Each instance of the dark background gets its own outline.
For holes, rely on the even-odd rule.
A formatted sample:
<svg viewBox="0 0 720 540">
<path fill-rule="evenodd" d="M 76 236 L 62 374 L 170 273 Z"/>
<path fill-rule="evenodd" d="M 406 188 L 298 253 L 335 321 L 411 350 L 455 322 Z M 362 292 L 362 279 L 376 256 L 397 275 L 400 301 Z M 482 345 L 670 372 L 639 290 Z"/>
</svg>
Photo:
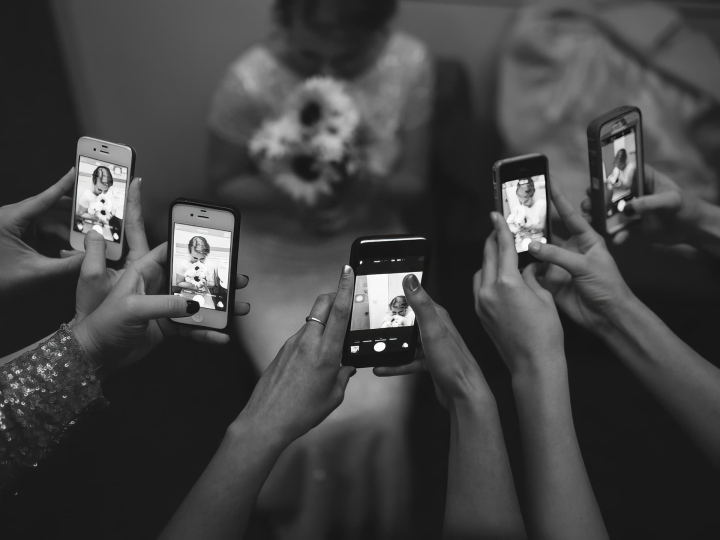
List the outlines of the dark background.
<svg viewBox="0 0 720 540">
<path fill-rule="evenodd" d="M 110 381 L 104 389 L 112 407 L 84 420 L 54 457 L 30 473 L 18 492 L 3 507 L 1 527 L 3 538 L 35 538 L 61 535 L 78 538 L 150 538 L 156 536 L 213 454 L 228 425 L 244 405 L 255 378 L 239 347 L 187 352 L 191 344 L 177 341 Z M 597 339 L 564 320 L 573 412 L 585 463 L 612 538 L 714 538 L 720 534 L 720 493 L 717 474 L 649 394 Z M 503 152 L 493 125 L 473 126 L 466 122 L 471 106 L 469 82 L 457 65 L 450 61 L 438 66 L 441 81 L 433 156 L 434 184 L 427 215 L 432 217 L 416 225 L 435 239 L 431 292 L 449 310 L 484 371 L 498 402 L 511 461 L 521 500 L 523 476 L 519 436 L 508 374 L 478 322 L 467 291 L 473 273 L 480 265 L 482 243 L 489 227 L 486 217 L 492 197 L 488 174 L 477 180 L 476 170 L 487 170 Z M 3 155 L 2 205 L 33 195 L 62 176 L 72 164 L 76 142 L 82 134 L 48 1 L 13 3 L 10 15 L 3 17 L 2 151 Z M 718 265 L 702 259 L 669 258 L 641 245 L 628 245 L 615 253 L 626 278 L 638 295 L 698 352 L 717 364 Z M 425 377 L 416 398 L 412 428 L 415 481 L 415 538 L 437 538 L 442 524 L 449 428 L 445 412 L 436 403 L 431 382 Z M 55 331 L 59 323 L 73 317 L 74 283 L 57 283 L 5 306 L 1 318 L 3 355 Z M 255 516 L 252 535 L 267 538 L 262 516 Z M 47 242 L 48 254 L 60 246 Z"/>
</svg>

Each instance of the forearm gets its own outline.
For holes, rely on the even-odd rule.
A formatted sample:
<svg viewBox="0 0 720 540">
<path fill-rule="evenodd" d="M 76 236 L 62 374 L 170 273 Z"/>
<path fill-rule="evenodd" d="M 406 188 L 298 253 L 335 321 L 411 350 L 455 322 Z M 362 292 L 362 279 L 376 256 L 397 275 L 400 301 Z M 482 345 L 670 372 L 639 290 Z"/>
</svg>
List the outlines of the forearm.
<svg viewBox="0 0 720 540">
<path fill-rule="evenodd" d="M 692 438 L 701 450 L 713 463 L 716 469 L 720 469 L 720 369 L 705 360 L 680 339 L 648 308 L 635 298 L 630 298 L 612 320 L 613 327 L 604 337 L 605 342 L 654 395 L 668 412 Z"/>
<path fill-rule="evenodd" d="M 520 425 L 527 482 L 528 512 L 528 529 L 531 537 L 545 539 L 603 539 L 608 537 L 581 455 L 574 428 L 570 403 L 566 364 L 564 357 L 554 359 L 551 366 L 532 373 L 513 374 L 513 387 Z"/>
<path fill-rule="evenodd" d="M 259 433 L 240 417 L 230 426 L 216 454 L 161 534 L 160 539 L 235 539 L 242 538 L 259 492 L 284 447 L 271 437 Z"/>
<path fill-rule="evenodd" d="M 498 538 L 509 539 L 526 538 L 525 531 L 494 398 L 490 395 L 486 400 L 474 399 L 453 405 L 450 413 L 451 429 L 448 468 L 448 480 L 444 526 L 444 538 Z"/>
<path fill-rule="evenodd" d="M 4 403 L 0 411 L 0 423 L 3 442 L 0 449 L 0 493 L 11 489 L 24 469 L 33 467 L 53 451 L 65 433 L 85 411 L 107 405 L 98 380 L 95 375 L 96 367 L 85 354 L 68 327 L 64 325 L 57 332 L 42 341 L 39 346 L 21 354 L 0 368 L 0 390 Z"/>
</svg>

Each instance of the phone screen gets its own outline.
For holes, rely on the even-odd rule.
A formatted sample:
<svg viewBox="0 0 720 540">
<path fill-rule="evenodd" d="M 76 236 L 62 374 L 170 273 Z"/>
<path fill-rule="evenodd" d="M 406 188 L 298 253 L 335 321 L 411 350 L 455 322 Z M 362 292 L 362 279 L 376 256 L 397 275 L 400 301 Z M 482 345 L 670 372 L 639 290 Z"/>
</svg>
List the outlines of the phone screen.
<svg viewBox="0 0 720 540">
<path fill-rule="evenodd" d="M 232 244 L 232 231 L 174 223 L 172 244 L 172 256 L 171 293 L 188 299 L 197 301 L 202 309 L 223 311 L 227 311 L 230 260 Z"/>
<path fill-rule="evenodd" d="M 421 282 L 425 260 L 425 256 L 403 256 L 399 258 L 368 258 L 360 260 L 355 267 L 356 276 L 349 337 L 346 342 L 351 355 L 369 355 L 395 352 L 410 348 L 416 317 L 405 296 L 402 285 L 403 279 L 412 272 Z"/>
<path fill-rule="evenodd" d="M 622 213 L 627 202 L 633 198 L 634 186 L 636 181 L 638 161 L 637 156 L 637 148 L 636 125 L 626 127 L 621 131 L 613 133 L 601 140 L 603 175 L 605 186 L 605 201 L 606 217 L 609 218 Z M 612 227 L 612 223 L 608 223 L 608 227 Z"/>
<path fill-rule="evenodd" d="M 128 168 L 123 166 L 87 157 L 80 155 L 78 164 L 75 200 L 76 201 L 74 227 L 79 232 L 85 234 L 92 230 L 98 231 L 107 241 L 118 243 L 122 242 L 122 221 L 124 216 L 128 178 Z"/>
<path fill-rule="evenodd" d="M 510 229 L 513 234 L 517 253 L 527 252 L 529 244 L 533 241 L 547 243 L 547 199 L 545 175 L 537 175 L 502 182 L 503 214 Z"/>
</svg>

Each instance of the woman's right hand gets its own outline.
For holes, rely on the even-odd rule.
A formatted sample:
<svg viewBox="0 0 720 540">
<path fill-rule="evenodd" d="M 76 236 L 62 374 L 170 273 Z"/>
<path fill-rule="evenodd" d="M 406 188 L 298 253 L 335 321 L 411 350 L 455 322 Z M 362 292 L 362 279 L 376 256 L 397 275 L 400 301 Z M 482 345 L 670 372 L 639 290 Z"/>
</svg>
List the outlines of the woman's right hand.
<svg viewBox="0 0 720 540">
<path fill-rule="evenodd" d="M 168 319 L 188 316 L 198 312 L 200 307 L 199 303 L 176 295 L 161 294 L 166 290 L 168 278 L 166 268 L 168 244 L 164 243 L 129 265 L 98 308 L 71 327 L 76 339 L 89 359 L 98 367 L 102 366 L 98 373 L 101 379 L 140 360 L 165 340 L 180 335 L 204 343 L 221 345 L 229 342 L 229 335 L 199 327 L 174 323 Z M 234 308 L 236 317 L 247 314 L 251 308 L 248 304 L 236 300 Z M 235 286 L 239 289 L 247 285 L 247 277 L 238 275 Z M 95 254 L 97 265 L 104 264 L 104 244 L 102 244 L 103 252 Z"/>
<path fill-rule="evenodd" d="M 560 216 L 571 236 L 562 246 L 532 242 L 529 246 L 530 251 L 538 260 L 551 263 L 541 281 L 544 288 L 551 292 L 557 305 L 577 323 L 590 331 L 602 336 L 606 331 L 611 329 L 618 313 L 634 299 L 633 294 L 623 279 L 618 268 L 603 239 L 575 209 L 556 185 L 550 184 L 553 201 Z"/>
<path fill-rule="evenodd" d="M 633 199 L 626 204 L 621 220 L 629 222 L 636 217 L 642 218 L 635 226 L 621 230 L 612 237 L 612 244 L 619 245 L 638 232 L 653 242 L 668 245 L 676 245 L 682 243 L 693 244 L 693 237 L 703 216 L 703 202 L 692 194 L 684 191 L 666 175 L 654 170 L 651 166 L 645 165 L 644 196 Z M 592 205 L 590 197 L 581 202 L 581 208 L 585 214 L 590 214 Z"/>
<path fill-rule="evenodd" d="M 418 358 L 409 365 L 393 367 L 376 367 L 373 372 L 378 376 L 398 376 L 426 371 L 430 372 L 435 386 L 436 396 L 443 407 L 449 411 L 455 408 L 459 403 L 478 398 L 485 400 L 494 399 L 480 368 L 456 329 L 447 311 L 435 303 L 422 287 L 414 274 L 408 274 L 402 283 L 406 299 L 414 312 L 420 331 L 423 346 Z"/>
</svg>

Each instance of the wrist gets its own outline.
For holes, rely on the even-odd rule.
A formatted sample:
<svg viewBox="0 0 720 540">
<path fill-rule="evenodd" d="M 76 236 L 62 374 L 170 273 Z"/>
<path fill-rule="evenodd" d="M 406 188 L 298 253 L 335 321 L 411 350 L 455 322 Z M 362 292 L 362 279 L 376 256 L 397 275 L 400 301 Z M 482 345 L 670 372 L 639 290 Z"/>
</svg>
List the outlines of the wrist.
<svg viewBox="0 0 720 540">
<path fill-rule="evenodd" d="M 225 438 L 229 444 L 234 445 L 240 443 L 246 446 L 250 443 L 269 455 L 275 454 L 279 456 L 292 441 L 292 439 L 282 434 L 280 430 L 274 429 L 261 419 L 257 419 L 243 411 L 230 425 L 227 430 Z"/>
<path fill-rule="evenodd" d="M 551 390 L 564 382 L 567 383 L 567 366 L 564 351 L 549 351 L 546 353 L 540 353 L 533 358 L 517 363 L 520 367 L 511 372 L 511 378 L 513 390 L 516 396 L 529 390 L 536 391 Z"/>
<path fill-rule="evenodd" d="M 84 320 L 76 323 L 74 318 L 72 326 L 68 325 L 69 329 L 84 355 L 91 363 L 94 367 L 97 378 L 103 381 L 107 378 L 107 370 L 103 364 L 102 358 L 94 344 Z"/>
</svg>

